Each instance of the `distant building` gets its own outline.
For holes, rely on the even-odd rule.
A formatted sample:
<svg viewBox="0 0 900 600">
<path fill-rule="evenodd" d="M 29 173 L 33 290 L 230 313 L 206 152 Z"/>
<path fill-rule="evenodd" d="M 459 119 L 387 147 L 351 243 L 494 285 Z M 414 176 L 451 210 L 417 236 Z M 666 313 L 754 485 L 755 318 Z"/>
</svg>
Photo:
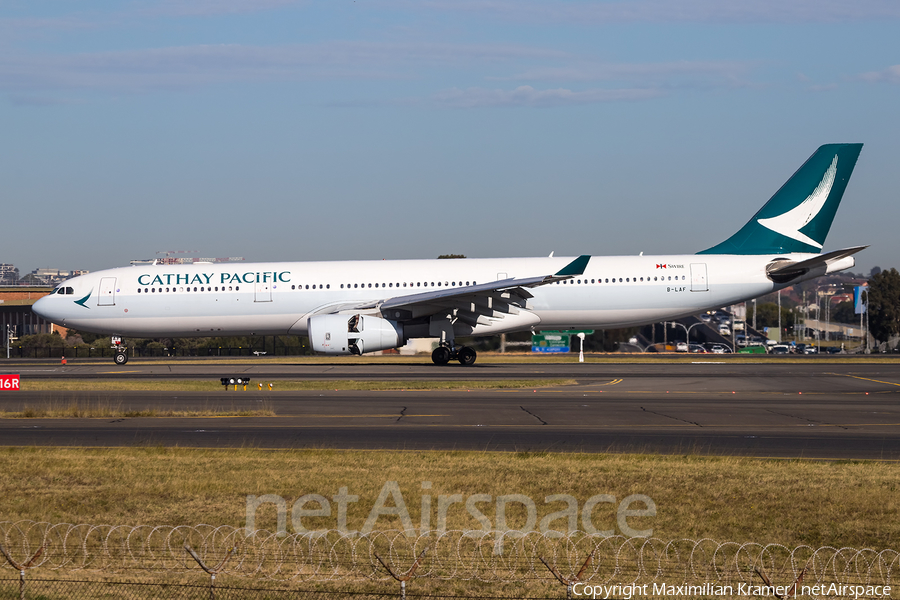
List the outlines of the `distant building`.
<svg viewBox="0 0 900 600">
<path fill-rule="evenodd" d="M 0 264 L 0 284 L 13 285 L 19 280 L 19 270 L 14 265 L 2 263 L 4 264 Z"/>
<path fill-rule="evenodd" d="M 90 273 L 86 270 L 75 270 L 73 271 L 49 268 L 37 268 L 30 274 L 34 277 L 30 278 L 32 282 L 37 281 L 47 284 L 55 284 L 75 276 Z"/>
<path fill-rule="evenodd" d="M 197 258 L 189 257 L 189 258 L 166 256 L 166 257 L 155 259 L 139 259 L 131 260 L 130 263 L 132 266 L 139 265 L 151 265 L 155 264 L 162 265 L 167 265 L 205 263 L 216 263 L 241 262 L 245 260 L 244 257 L 203 258 Z"/>
</svg>

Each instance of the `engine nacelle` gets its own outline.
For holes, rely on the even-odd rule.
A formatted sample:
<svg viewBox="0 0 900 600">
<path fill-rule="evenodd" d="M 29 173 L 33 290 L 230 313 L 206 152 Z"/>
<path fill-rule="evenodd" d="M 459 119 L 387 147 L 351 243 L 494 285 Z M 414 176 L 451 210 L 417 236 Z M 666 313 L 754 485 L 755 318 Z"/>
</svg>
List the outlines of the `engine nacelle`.
<svg viewBox="0 0 900 600">
<path fill-rule="evenodd" d="M 355 314 L 329 314 L 314 316 L 308 319 L 308 333 L 311 346 L 314 351 L 330 354 L 359 354 L 398 347 L 404 344 L 403 327 L 400 323 L 369 315 Z"/>
</svg>

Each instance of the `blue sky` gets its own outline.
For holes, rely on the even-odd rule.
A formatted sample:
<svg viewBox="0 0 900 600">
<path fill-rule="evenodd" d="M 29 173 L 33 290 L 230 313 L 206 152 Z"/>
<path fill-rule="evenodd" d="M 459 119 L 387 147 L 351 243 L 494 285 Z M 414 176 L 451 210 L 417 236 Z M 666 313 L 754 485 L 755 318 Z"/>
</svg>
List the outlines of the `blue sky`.
<svg viewBox="0 0 900 600">
<path fill-rule="evenodd" d="M 168 250 L 195 250 L 203 257 L 243 256 L 250 260 L 321 260 L 375 258 L 430 258 L 446 252 L 476 257 L 591 254 L 690 253 L 715 245 L 739 229 L 821 143 L 866 143 L 825 249 L 868 243 L 856 270 L 900 265 L 900 197 L 895 180 L 900 153 L 900 4 L 893 0 L 682 0 L 576 2 L 483 0 L 449 1 L 134 0 L 130 2 L 2 1 L 0 5 L 0 197 L 3 227 L 0 262 L 15 263 L 23 274 L 37 267 L 103 269 Z"/>
</svg>

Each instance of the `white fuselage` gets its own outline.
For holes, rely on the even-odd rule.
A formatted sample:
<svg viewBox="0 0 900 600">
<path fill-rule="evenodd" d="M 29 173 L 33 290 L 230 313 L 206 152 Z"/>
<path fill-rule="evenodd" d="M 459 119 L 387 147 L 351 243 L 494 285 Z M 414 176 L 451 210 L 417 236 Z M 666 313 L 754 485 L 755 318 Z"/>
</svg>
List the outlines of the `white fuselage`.
<svg viewBox="0 0 900 600">
<path fill-rule="evenodd" d="M 195 264 L 185 265 L 143 265 L 111 269 L 73 278 L 60 286 L 66 291 L 41 298 L 34 306 L 35 312 L 57 324 L 74 329 L 125 336 L 168 337 L 293 334 L 306 335 L 309 316 L 339 311 L 342 305 L 378 302 L 395 297 L 513 278 L 552 274 L 574 260 L 568 257 L 535 258 Z M 510 318 L 474 327 L 472 335 L 489 335 L 524 329 L 611 328 L 637 325 L 685 316 L 766 294 L 781 288 L 766 276 L 766 266 L 776 256 L 705 255 L 593 256 L 583 274 L 570 280 L 527 289 L 534 296 L 527 301 L 528 319 Z M 790 259 L 801 260 L 815 255 L 794 255 Z"/>
</svg>

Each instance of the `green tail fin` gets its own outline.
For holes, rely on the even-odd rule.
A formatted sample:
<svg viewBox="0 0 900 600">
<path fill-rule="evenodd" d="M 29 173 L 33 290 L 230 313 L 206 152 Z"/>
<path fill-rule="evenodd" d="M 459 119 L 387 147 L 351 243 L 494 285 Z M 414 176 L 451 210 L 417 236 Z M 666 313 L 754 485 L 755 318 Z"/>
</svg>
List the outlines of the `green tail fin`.
<svg viewBox="0 0 900 600">
<path fill-rule="evenodd" d="M 829 144 L 821 146 L 773 196 L 741 230 L 723 242 L 697 254 L 728 254 L 745 255 L 791 253 L 817 253 L 821 250 L 863 144 Z"/>
</svg>

